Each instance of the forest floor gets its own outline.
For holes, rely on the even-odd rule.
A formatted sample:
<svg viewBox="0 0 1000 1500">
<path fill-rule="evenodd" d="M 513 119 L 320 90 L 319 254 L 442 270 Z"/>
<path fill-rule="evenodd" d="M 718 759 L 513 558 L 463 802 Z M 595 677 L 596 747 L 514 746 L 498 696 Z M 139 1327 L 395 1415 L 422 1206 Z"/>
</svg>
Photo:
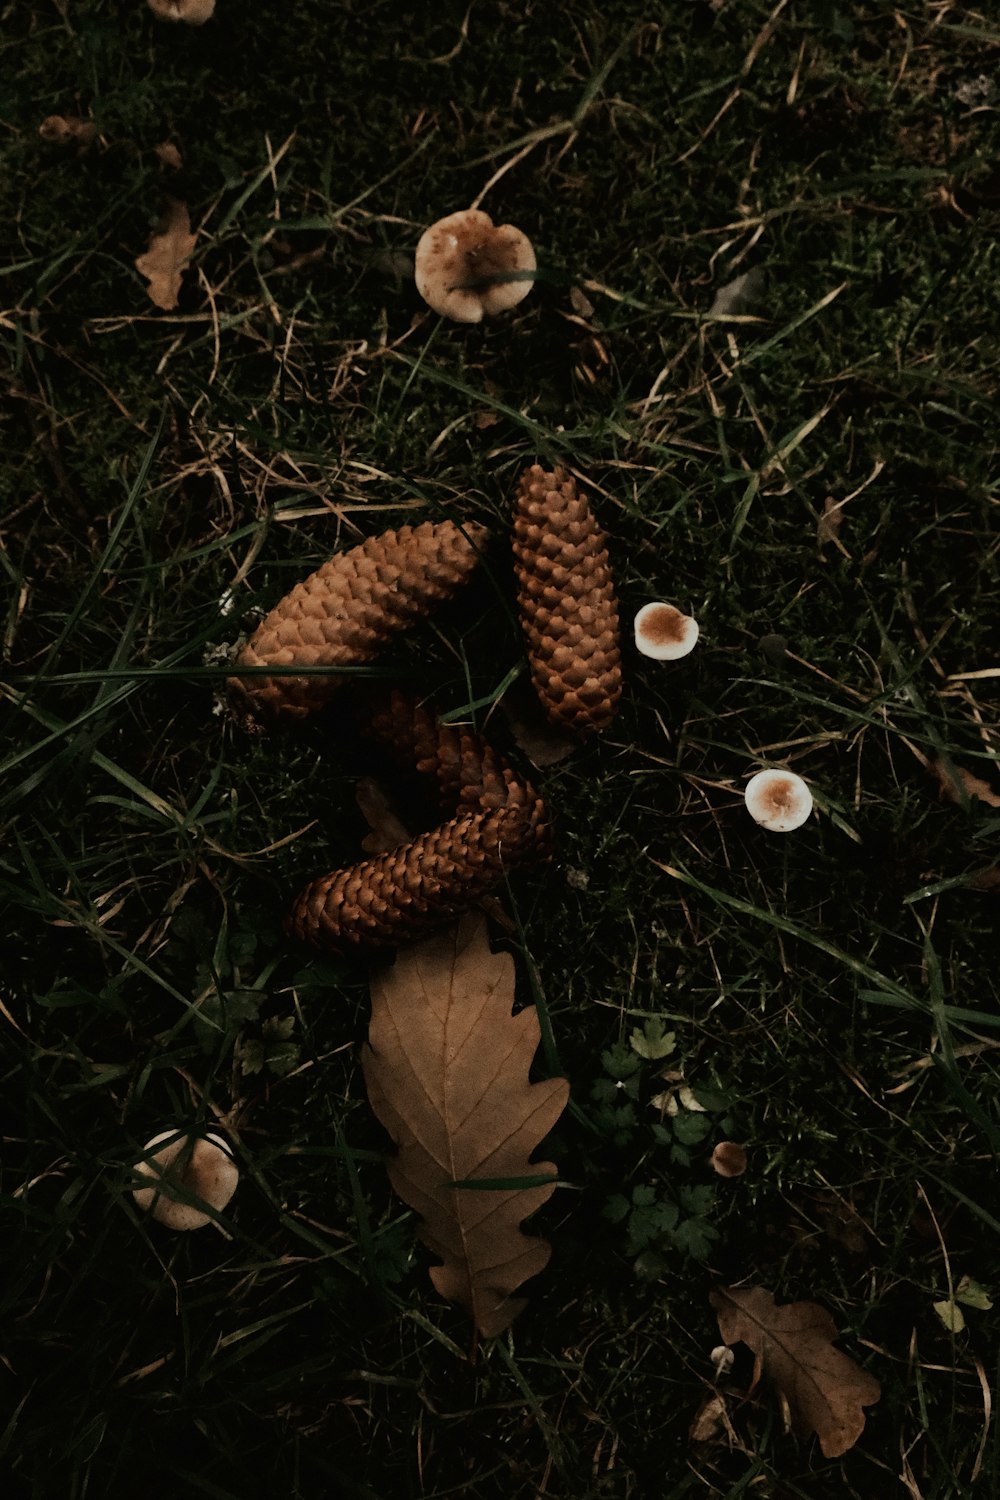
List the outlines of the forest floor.
<svg viewBox="0 0 1000 1500">
<path fill-rule="evenodd" d="M 233 5 L 197 28 L 158 20 L 141 0 L 3 6 L 0 194 L 11 254 L 0 284 L 0 332 L 7 355 L 0 496 L 2 1230 L 0 1448 L 18 1494 L 62 1500 L 145 1495 L 421 1497 L 962 1497 L 998 1493 L 1000 962 L 999 536 L 1000 28 L 951 0 L 914 4 L 484 0 L 402 8 L 382 0 Z M 536 1076 L 566 1075 L 572 1103 L 542 1147 L 562 1184 L 528 1226 L 553 1248 L 519 1318 L 474 1353 L 466 1314 L 434 1292 L 414 1214 L 392 1193 L 360 1066 L 370 1011 L 367 962 L 298 948 L 281 921 L 302 879 L 359 858 L 358 752 L 337 707 L 292 730 L 250 736 L 220 710 L 226 651 L 259 613 L 325 558 L 389 527 L 446 516 L 491 527 L 482 580 L 397 643 L 377 669 L 495 737 L 542 790 L 556 834 L 551 866 L 515 872 L 502 892 L 521 1003 L 538 1003 L 545 1023 Z M 614 725 L 550 769 L 530 769 L 506 713 L 527 682 L 506 535 L 519 473 L 535 461 L 578 474 L 608 535 L 623 619 L 624 696 Z M 882 1385 L 856 1442 L 828 1459 L 742 1343 L 727 1369 L 712 1300 L 720 1287 L 756 1288 L 827 1310 L 844 1354 Z M 481 326 L 444 322 L 415 293 L 412 254 L 425 225 L 473 201 L 534 240 L 540 274 L 516 310 Z M 173 1234 L 136 1209 L 132 1168 L 158 1130 L 215 1123 L 229 1130 L 243 1180 L 217 1225 Z M 169 205 L 185 205 L 196 240 L 175 307 L 155 307 L 136 265 Z M 806 777 L 817 809 L 795 834 L 758 829 L 742 805 L 746 778 L 771 763 Z M 632 649 L 633 612 L 663 598 L 696 615 L 702 637 L 684 661 L 658 664 Z M 747 1149 L 743 1176 L 717 1177 L 710 1152 L 727 1138 Z"/>
</svg>

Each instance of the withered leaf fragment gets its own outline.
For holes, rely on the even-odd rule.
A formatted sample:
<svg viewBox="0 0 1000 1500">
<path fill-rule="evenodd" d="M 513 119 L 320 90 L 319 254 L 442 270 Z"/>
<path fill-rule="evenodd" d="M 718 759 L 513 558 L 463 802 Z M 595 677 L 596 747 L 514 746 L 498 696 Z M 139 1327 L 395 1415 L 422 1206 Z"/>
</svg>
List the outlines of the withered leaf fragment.
<svg viewBox="0 0 1000 1500">
<path fill-rule="evenodd" d="M 168 140 L 156 145 L 153 149 L 154 153 L 164 168 L 170 171 L 179 171 L 183 165 L 183 160 L 179 149 L 176 144 Z"/>
<path fill-rule="evenodd" d="M 777 1307 L 772 1293 L 761 1287 L 739 1289 L 720 1287 L 709 1295 L 717 1314 L 721 1337 L 727 1345 L 745 1342 L 788 1404 L 794 1428 L 800 1433 L 816 1432 L 826 1458 L 840 1457 L 856 1443 L 865 1426 L 864 1408 L 880 1400 L 880 1382 L 833 1345 L 838 1333 L 830 1313 L 817 1303 L 804 1300 Z"/>
<path fill-rule="evenodd" d="M 975 775 L 964 767 L 952 767 L 942 759 L 935 759 L 928 763 L 938 782 L 942 796 L 959 805 L 963 805 L 965 799 L 976 800 L 994 808 L 1000 807 L 1000 796 L 993 789 L 989 782 Z"/>
<path fill-rule="evenodd" d="M 93 122 L 76 116 L 50 115 L 39 125 L 39 134 L 42 139 L 60 146 L 75 145 L 81 153 L 87 149 L 96 137 L 97 127 Z"/>
<path fill-rule="evenodd" d="M 509 954 L 491 952 L 485 919 L 471 914 L 455 926 L 400 952 L 393 967 L 376 973 L 371 982 L 372 1020 L 363 1066 L 371 1106 L 399 1148 L 388 1168 L 394 1190 L 422 1216 L 421 1237 L 442 1262 L 429 1273 L 440 1294 L 465 1306 L 483 1339 L 503 1331 L 526 1303 L 513 1292 L 547 1264 L 552 1249 L 546 1241 L 523 1234 L 519 1224 L 551 1196 L 555 1167 L 530 1157 L 566 1106 L 569 1082 L 558 1078 L 530 1084 L 529 1071 L 541 1034 L 536 1010 L 530 1007 L 513 1016 L 515 966 Z M 539 1186 L 476 1189 L 451 1186 L 468 1180 L 519 1180 L 538 1177 Z"/>
<path fill-rule="evenodd" d="M 148 295 L 155 305 L 163 310 L 173 310 L 177 305 L 184 268 L 195 247 L 196 235 L 191 232 L 189 213 L 186 204 L 170 198 L 155 234 L 151 236 L 148 250 L 135 260 L 136 269 L 149 281 Z"/>
<path fill-rule="evenodd" d="M 148 0 L 149 7 L 159 19 L 182 22 L 192 25 L 202 25 L 213 15 L 215 7 L 215 0 Z"/>
</svg>

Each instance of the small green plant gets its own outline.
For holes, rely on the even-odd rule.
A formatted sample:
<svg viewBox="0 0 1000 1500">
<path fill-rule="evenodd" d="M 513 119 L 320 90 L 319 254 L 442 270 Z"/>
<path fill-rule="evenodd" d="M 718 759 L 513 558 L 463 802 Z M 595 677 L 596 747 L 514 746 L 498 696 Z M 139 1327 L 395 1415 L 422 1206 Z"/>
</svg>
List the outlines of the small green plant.
<svg viewBox="0 0 1000 1500">
<path fill-rule="evenodd" d="M 264 1020 L 258 1037 L 244 1036 L 239 1039 L 236 1051 L 242 1073 L 246 1075 L 261 1073 L 266 1070 L 278 1077 L 286 1076 L 297 1065 L 300 1054 L 299 1044 L 291 1039 L 295 1025 L 295 1016 L 275 1016 Z"/>
<path fill-rule="evenodd" d="M 697 1260 L 706 1260 L 720 1233 L 710 1221 L 717 1197 L 711 1185 L 681 1186 L 673 1196 L 664 1184 L 641 1184 L 633 1188 L 629 1198 L 617 1193 L 608 1199 L 603 1210 L 604 1217 L 611 1223 L 626 1225 L 628 1253 L 636 1257 L 635 1270 L 641 1277 L 655 1276 L 666 1265 L 662 1252 L 667 1247 L 679 1250 Z"/>
<path fill-rule="evenodd" d="M 626 1044 L 620 1042 L 600 1054 L 606 1075 L 595 1081 L 591 1089 L 591 1097 L 597 1107 L 593 1112 L 592 1118 L 599 1131 L 616 1147 L 624 1147 L 631 1140 L 637 1124 L 636 1104 L 641 1088 L 641 1061 Z"/>
<path fill-rule="evenodd" d="M 677 1033 L 667 1030 L 662 1018 L 653 1016 L 631 1031 L 628 1044 L 620 1042 L 601 1053 L 605 1076 L 593 1083 L 594 1119 L 613 1147 L 640 1146 L 643 1163 L 661 1163 L 675 1169 L 669 1182 L 662 1176 L 636 1184 L 629 1193 L 615 1192 L 604 1202 L 603 1215 L 608 1222 L 625 1227 L 628 1253 L 635 1258 L 636 1274 L 648 1278 L 658 1275 L 665 1265 L 664 1250 L 680 1251 L 698 1260 L 706 1259 L 720 1234 L 713 1221 L 716 1203 L 715 1185 L 688 1179 L 703 1173 L 705 1148 L 710 1136 L 732 1132 L 727 1095 L 719 1089 L 688 1086 L 682 1069 L 666 1065 L 652 1074 L 647 1066 L 673 1056 L 677 1049 Z M 660 1118 L 643 1127 L 639 1111 L 644 1105 L 660 1110 Z M 652 1085 L 661 1081 L 668 1087 L 651 1093 Z"/>
</svg>

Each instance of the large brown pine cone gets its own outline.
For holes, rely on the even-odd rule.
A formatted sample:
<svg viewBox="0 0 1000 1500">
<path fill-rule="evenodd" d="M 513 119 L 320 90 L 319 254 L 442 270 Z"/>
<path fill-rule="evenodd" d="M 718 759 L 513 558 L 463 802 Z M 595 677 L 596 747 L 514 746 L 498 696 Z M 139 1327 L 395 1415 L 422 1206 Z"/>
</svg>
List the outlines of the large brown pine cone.
<svg viewBox="0 0 1000 1500">
<path fill-rule="evenodd" d="M 393 945 L 419 937 L 477 903 L 504 873 L 517 865 L 549 856 L 550 846 L 543 802 L 494 749 L 468 729 L 437 724 L 428 709 L 396 691 L 367 699 L 364 727 L 389 747 L 400 762 L 436 778 L 443 806 L 458 810 L 448 822 L 406 844 L 311 882 L 298 896 L 286 924 L 290 934 L 316 946 L 337 950 Z"/>
<path fill-rule="evenodd" d="M 518 583 L 518 603 L 535 690 L 550 722 L 583 735 L 605 729 L 616 714 L 622 690 L 617 603 L 605 539 L 574 479 L 561 470 L 547 472 L 537 463 L 525 471 L 520 481 L 513 526 L 513 550 Z"/>
<path fill-rule="evenodd" d="M 488 812 L 464 813 L 393 851 L 380 854 L 311 882 L 300 892 L 285 925 L 289 934 L 317 947 L 343 951 L 363 947 L 391 946 L 419 937 L 476 904 L 509 868 L 534 852 L 536 838 L 520 808 L 509 807 Z"/>
<path fill-rule="evenodd" d="M 298 585 L 270 612 L 240 654 L 235 666 L 328 667 L 359 665 L 371 660 L 393 634 L 400 632 L 463 584 L 476 566 L 487 535 L 485 528 L 472 522 L 461 526 L 447 519 L 386 531 L 331 559 Z M 303 718 L 323 705 L 345 678 L 337 675 L 240 677 L 237 672 L 227 683 L 236 710 L 260 720 Z"/>
<path fill-rule="evenodd" d="M 392 751 L 398 764 L 405 768 L 411 767 L 437 781 L 441 807 L 447 811 L 486 811 L 513 806 L 522 808 L 542 850 L 546 837 L 543 803 L 529 783 L 523 780 L 498 751 L 469 727 L 438 722 L 426 705 L 394 689 L 368 694 L 362 710 L 362 726 Z"/>
</svg>

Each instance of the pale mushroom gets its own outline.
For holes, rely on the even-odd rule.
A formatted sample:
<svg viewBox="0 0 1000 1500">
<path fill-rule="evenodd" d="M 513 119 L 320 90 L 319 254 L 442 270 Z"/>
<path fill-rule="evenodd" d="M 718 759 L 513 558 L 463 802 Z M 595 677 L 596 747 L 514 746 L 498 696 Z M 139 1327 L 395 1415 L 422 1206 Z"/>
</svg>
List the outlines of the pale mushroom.
<svg viewBox="0 0 1000 1500">
<path fill-rule="evenodd" d="M 228 1145 L 222 1137 L 211 1133 L 201 1136 L 185 1133 L 175 1128 L 160 1133 L 148 1141 L 144 1149 L 145 1157 L 132 1168 L 137 1176 L 153 1180 L 154 1186 L 133 1188 L 133 1196 L 139 1208 L 149 1211 L 154 1219 L 175 1230 L 198 1229 L 212 1221 L 212 1216 L 176 1195 L 178 1189 L 190 1198 L 197 1198 L 218 1212 L 230 1202 L 239 1180 L 239 1172 Z"/>
<path fill-rule="evenodd" d="M 812 795 L 805 781 L 793 772 L 772 767 L 759 772 L 752 777 L 746 787 L 744 795 L 746 807 L 756 822 L 769 831 L 783 833 L 797 829 L 808 819 L 813 807 Z"/>
<path fill-rule="evenodd" d="M 434 311 L 459 322 L 478 323 L 486 316 L 495 316 L 519 303 L 530 291 L 537 261 L 530 240 L 513 225 L 494 226 L 489 215 L 480 210 L 468 209 L 450 214 L 433 224 L 422 235 L 416 248 L 414 272 L 417 290 Z"/>
<path fill-rule="evenodd" d="M 635 616 L 633 624 L 636 648 L 643 654 L 657 660 L 675 660 L 687 655 L 697 643 L 700 629 L 696 621 L 671 604 L 660 601 L 654 601 L 642 607 Z"/>
</svg>

